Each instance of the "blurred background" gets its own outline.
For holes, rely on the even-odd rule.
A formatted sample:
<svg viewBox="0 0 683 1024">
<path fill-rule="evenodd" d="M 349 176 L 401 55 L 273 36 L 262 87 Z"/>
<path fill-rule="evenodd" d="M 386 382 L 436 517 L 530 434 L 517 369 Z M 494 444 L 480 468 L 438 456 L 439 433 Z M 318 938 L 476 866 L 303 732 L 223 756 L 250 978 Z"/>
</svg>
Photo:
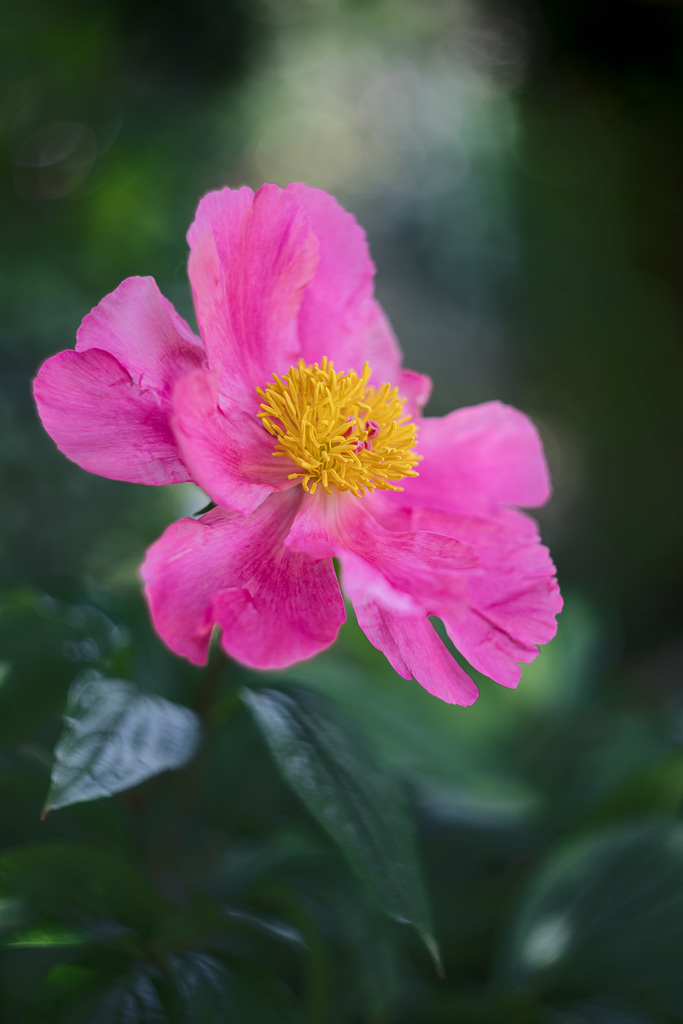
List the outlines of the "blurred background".
<svg viewBox="0 0 683 1024">
<path fill-rule="evenodd" d="M 683 629 L 683 401 L 683 8 L 674 0 L 171 0 L 23 0 L 0 11 L 0 204 L 2 220 L 0 350 L 0 795 L 0 1020 L 166 1021 L 148 989 L 147 963 L 187 964 L 198 991 L 197 957 L 214 957 L 234 980 L 231 1008 L 214 1017 L 197 996 L 193 1020 L 344 1022 L 543 1022 L 635 1024 L 683 1021 Z M 199 511 L 206 499 L 189 484 L 156 490 L 92 477 L 64 459 L 38 424 L 29 381 L 45 357 L 71 345 L 81 318 L 126 276 L 148 274 L 192 323 L 184 234 L 201 195 L 214 188 L 298 180 L 329 190 L 365 225 L 378 271 L 376 289 L 404 347 L 407 365 L 434 377 L 433 414 L 498 397 L 532 416 L 546 444 L 556 494 L 540 517 L 566 600 L 556 640 L 526 669 L 516 693 L 482 680 L 480 700 L 470 709 L 448 707 L 395 674 L 350 621 L 335 647 L 293 674 L 342 706 L 410 796 L 446 974 L 441 980 L 413 933 L 375 912 L 332 847 L 278 777 L 249 719 L 226 714 L 213 740 L 206 778 L 181 799 L 166 776 L 109 801 L 81 804 L 39 820 L 68 685 L 84 669 L 101 668 L 155 693 L 190 704 L 199 673 L 169 655 L 150 631 L 136 573 L 145 549 L 174 517 Z M 68 919 L 71 888 L 89 886 L 90 906 L 119 883 L 136 913 L 154 919 L 155 953 L 47 936 L 17 940 L 12 916 L 18 889 L 53 921 Z M 194 926 L 195 908 L 204 905 L 231 907 L 209 934 Z M 20 885 L 1 857 L 19 850 L 31 861 Z M 116 858 L 116 884 L 103 881 L 93 850 Z M 173 908 L 154 918 L 158 889 Z"/>
</svg>

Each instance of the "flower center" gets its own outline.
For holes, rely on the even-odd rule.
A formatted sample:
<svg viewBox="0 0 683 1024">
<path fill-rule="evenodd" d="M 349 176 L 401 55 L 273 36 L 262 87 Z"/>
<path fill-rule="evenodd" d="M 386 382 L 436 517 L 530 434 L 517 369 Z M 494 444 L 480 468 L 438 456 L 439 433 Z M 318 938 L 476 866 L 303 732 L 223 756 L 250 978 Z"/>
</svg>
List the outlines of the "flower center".
<svg viewBox="0 0 683 1024">
<path fill-rule="evenodd" d="M 287 477 L 300 480 L 305 490 L 313 494 L 320 484 L 329 494 L 334 488 L 360 495 L 375 489 L 403 490 L 392 482 L 419 475 L 414 468 L 421 457 L 412 451 L 416 441 L 416 428 L 409 415 L 402 413 L 405 399 L 401 399 L 396 388 L 386 383 L 377 389 L 367 384 L 372 371 L 366 362 L 361 376 L 354 371 L 336 373 L 332 362 L 325 357 L 320 364 L 306 365 L 302 359 L 281 377 L 274 374 L 272 384 L 256 390 L 263 403 L 258 415 L 271 435 L 278 440 L 273 455 L 289 458 L 298 469 Z"/>
</svg>

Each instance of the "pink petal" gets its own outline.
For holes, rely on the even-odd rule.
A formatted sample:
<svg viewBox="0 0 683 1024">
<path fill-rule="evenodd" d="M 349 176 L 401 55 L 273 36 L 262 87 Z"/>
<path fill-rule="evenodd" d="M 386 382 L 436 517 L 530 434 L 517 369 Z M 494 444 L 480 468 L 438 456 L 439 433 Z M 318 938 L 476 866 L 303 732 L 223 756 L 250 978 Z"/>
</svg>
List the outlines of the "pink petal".
<svg viewBox="0 0 683 1024">
<path fill-rule="evenodd" d="M 516 687 L 521 674 L 519 664 L 532 661 L 538 655 L 538 645 L 548 642 L 556 633 L 555 617 L 562 608 L 562 599 L 554 576 L 555 570 L 546 547 L 540 545 L 536 525 L 527 517 L 513 510 L 504 510 L 494 519 L 448 515 L 420 510 L 414 516 L 414 524 L 445 532 L 470 545 L 477 554 L 480 565 L 469 574 L 465 599 L 456 595 L 439 604 L 438 611 L 454 644 L 474 668 L 503 685 Z"/>
<path fill-rule="evenodd" d="M 295 196 L 272 185 L 264 185 L 255 196 L 248 188 L 210 193 L 202 199 L 187 238 L 190 246 L 189 272 L 199 325 L 212 368 L 220 370 L 221 393 L 248 408 L 259 406 L 254 388 L 267 384 L 274 372 L 284 373 L 299 357 L 297 318 L 304 291 L 317 268 L 317 243 L 304 212 Z"/>
<path fill-rule="evenodd" d="M 295 550 L 306 551 L 315 558 L 333 554 L 340 560 L 345 591 L 352 600 L 360 625 L 374 646 L 383 651 L 396 670 L 406 678 L 414 677 L 431 693 L 450 703 L 469 704 L 477 698 L 477 688 L 447 652 L 427 618 L 432 606 L 436 609 L 459 595 L 464 598 L 468 570 L 472 571 L 478 560 L 469 546 L 429 531 L 391 531 L 382 526 L 356 498 L 348 495 L 307 500 L 304 504 L 285 543 Z"/>
<path fill-rule="evenodd" d="M 170 483 L 189 480 L 170 427 L 171 395 L 175 381 L 199 369 L 204 357 L 200 342 L 159 291 L 153 278 L 128 278 L 85 317 L 78 332 L 76 350 L 60 353 L 43 364 L 34 385 L 34 393 L 43 424 L 64 454 L 89 471 L 116 479 L 149 484 Z"/>
<path fill-rule="evenodd" d="M 288 550 L 282 545 L 302 499 L 298 489 L 270 496 L 249 516 L 214 509 L 198 520 L 184 519 L 170 526 L 148 552 L 142 571 L 155 628 L 173 651 L 200 665 L 206 661 L 211 632 L 216 624 L 222 629 L 222 645 L 228 654 L 245 664 L 260 669 L 278 669 L 310 657 L 332 643 L 346 615 L 331 560 L 318 561 Z"/>
<path fill-rule="evenodd" d="M 403 532 L 387 530 L 371 515 L 368 507 L 352 494 L 339 494 L 330 498 L 326 495 L 306 500 L 295 520 L 285 544 L 292 549 L 306 553 L 313 557 L 337 557 L 344 563 L 351 556 L 360 560 L 378 572 L 392 589 L 407 597 L 427 601 L 436 600 L 439 595 L 449 595 L 465 586 L 465 573 L 478 563 L 472 548 L 448 536 L 426 531 Z"/>
<path fill-rule="evenodd" d="M 460 409 L 442 418 L 425 418 L 420 422 L 417 450 L 423 458 L 418 467 L 419 477 L 407 482 L 404 490 L 395 500 L 411 507 L 424 506 L 445 511 L 465 512 L 483 509 L 491 502 L 530 507 L 540 506 L 546 502 L 550 494 L 549 478 L 541 442 L 535 427 L 525 415 L 513 408 L 494 401 L 477 406 Z"/>
<path fill-rule="evenodd" d="M 148 484 L 162 484 L 187 481 L 190 475 L 182 462 L 169 422 L 168 405 L 154 390 L 143 390 L 113 355 L 97 348 L 82 352 L 64 351 L 47 360 L 34 382 L 34 395 L 43 425 L 63 453 L 86 470 L 115 479 Z"/>
<path fill-rule="evenodd" d="M 469 705 L 476 700 L 478 693 L 477 687 L 449 653 L 431 625 L 424 610 L 413 608 L 397 594 L 390 595 L 378 572 L 358 559 L 344 559 L 343 578 L 344 589 L 352 601 L 359 625 L 373 645 L 385 654 L 393 668 L 405 679 L 414 678 L 429 692 L 447 703 Z"/>
<path fill-rule="evenodd" d="M 77 333 L 76 351 L 83 352 L 92 349 L 101 349 L 115 356 L 142 390 L 151 388 L 168 398 L 177 380 L 195 371 L 202 365 L 204 354 L 200 341 L 159 290 L 153 277 L 132 277 L 123 281 L 116 290 L 105 297 L 84 319 Z"/>
<path fill-rule="evenodd" d="M 193 480 L 208 492 L 213 501 L 227 509 L 246 513 L 251 512 L 272 492 L 294 486 L 286 474 L 294 468 L 289 460 L 273 457 L 274 439 L 264 429 L 256 417 L 224 399 L 219 406 L 218 374 L 200 372 L 178 383 L 174 397 L 175 412 L 173 421 L 176 437 L 185 463 L 191 471 Z"/>
<path fill-rule="evenodd" d="M 371 259 L 365 234 L 352 215 L 345 211 L 333 197 L 321 190 L 298 183 L 287 186 L 287 191 L 295 196 L 307 214 L 310 225 L 318 240 L 320 261 L 313 280 L 306 290 L 299 316 L 299 331 L 301 342 L 301 354 L 307 363 L 319 362 L 324 355 L 333 360 L 336 369 L 341 372 L 353 369 L 360 373 L 366 360 L 373 370 L 373 383 L 399 384 L 401 371 L 401 351 L 386 317 L 373 296 L 374 265 Z"/>
<path fill-rule="evenodd" d="M 444 616 L 444 623 L 454 644 L 476 669 L 503 685 L 516 687 L 521 675 L 519 664 L 533 661 L 539 652 L 538 645 L 546 643 L 554 637 L 557 627 L 555 616 L 561 611 L 563 603 L 547 550 L 539 544 L 537 550 L 547 557 L 545 570 L 534 567 L 531 559 L 523 548 L 501 552 L 498 566 L 487 565 L 471 581 L 469 607 Z"/>
<path fill-rule="evenodd" d="M 433 384 L 431 378 L 412 370 L 408 369 L 401 371 L 398 379 L 394 382 L 398 388 L 399 395 L 407 400 L 403 410 L 409 414 L 415 419 L 419 419 L 422 411 L 428 402 L 431 395 Z"/>
<path fill-rule="evenodd" d="M 83 320 L 76 337 L 76 352 L 84 352 L 91 348 L 99 348 L 116 356 L 120 363 L 141 388 L 153 388 L 161 392 L 170 392 L 178 379 L 199 369 L 204 359 L 202 343 L 160 291 L 154 278 L 126 278 L 113 293 L 105 296 Z"/>
</svg>

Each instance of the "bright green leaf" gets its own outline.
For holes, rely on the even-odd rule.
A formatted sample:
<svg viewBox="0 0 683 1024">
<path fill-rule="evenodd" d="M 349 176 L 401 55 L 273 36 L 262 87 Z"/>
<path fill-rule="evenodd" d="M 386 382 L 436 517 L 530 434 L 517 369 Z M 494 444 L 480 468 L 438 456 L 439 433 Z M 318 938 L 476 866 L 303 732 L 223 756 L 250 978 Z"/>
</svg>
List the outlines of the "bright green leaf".
<svg viewBox="0 0 683 1024">
<path fill-rule="evenodd" d="M 243 690 L 242 698 L 252 713 L 284 777 L 343 852 L 379 907 L 395 920 L 414 925 L 437 964 L 439 960 L 438 948 L 433 933 L 425 891 L 416 853 L 414 832 L 406 806 L 395 780 L 376 763 L 363 739 L 352 725 L 338 715 L 334 706 L 318 695 L 303 689 L 293 689 Z"/>
<path fill-rule="evenodd" d="M 84 932 L 62 925 L 54 925 L 24 928 L 17 932 L 3 944 L 9 947 L 22 948 L 36 948 L 59 947 L 82 945 L 88 941 L 88 937 Z"/>
<path fill-rule="evenodd" d="M 165 770 L 179 768 L 193 757 L 199 745 L 201 733 L 199 721 L 194 712 L 160 697 L 142 694 L 130 684 L 119 680 L 93 676 L 75 681 L 70 688 L 63 730 L 55 748 L 55 757 L 45 811 L 113 794 L 129 788 Z"/>
</svg>

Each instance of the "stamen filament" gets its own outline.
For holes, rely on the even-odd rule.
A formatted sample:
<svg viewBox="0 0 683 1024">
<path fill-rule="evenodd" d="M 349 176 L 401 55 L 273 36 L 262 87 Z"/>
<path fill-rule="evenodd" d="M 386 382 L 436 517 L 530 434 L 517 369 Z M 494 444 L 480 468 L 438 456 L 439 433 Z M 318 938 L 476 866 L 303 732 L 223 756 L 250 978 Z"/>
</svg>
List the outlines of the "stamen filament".
<svg viewBox="0 0 683 1024">
<path fill-rule="evenodd" d="M 404 403 L 395 387 L 385 382 L 378 389 L 368 384 L 372 371 L 366 362 L 360 376 L 354 371 L 340 373 L 335 370 L 332 362 L 325 357 L 320 364 L 306 365 L 302 359 L 283 376 L 273 375 L 273 383 L 256 391 L 262 401 L 258 415 L 266 429 L 276 440 L 274 455 L 289 458 L 297 468 L 287 479 L 298 479 L 308 493 L 314 494 L 319 484 L 329 494 L 333 488 L 361 495 L 376 489 L 402 490 L 394 481 L 419 475 L 415 468 L 421 457 L 413 451 L 416 441 L 416 428 L 409 415 L 403 412 Z"/>
</svg>

